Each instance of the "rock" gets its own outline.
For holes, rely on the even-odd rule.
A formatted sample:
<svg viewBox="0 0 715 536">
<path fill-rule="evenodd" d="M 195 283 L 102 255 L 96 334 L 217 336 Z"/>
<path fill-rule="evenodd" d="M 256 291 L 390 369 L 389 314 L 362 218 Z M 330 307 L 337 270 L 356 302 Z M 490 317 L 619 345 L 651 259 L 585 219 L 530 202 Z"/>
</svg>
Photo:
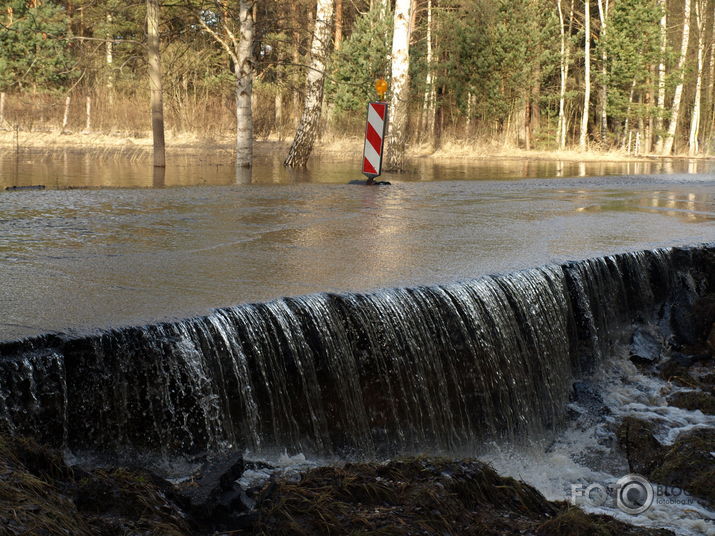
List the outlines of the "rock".
<svg viewBox="0 0 715 536">
<path fill-rule="evenodd" d="M 690 374 L 690 367 L 703 359 L 703 356 L 696 356 L 673 352 L 672 356 L 666 361 L 658 366 L 659 376 L 666 381 L 689 387 L 694 387 L 698 385 L 698 381 Z"/>
<path fill-rule="evenodd" d="M 715 323 L 715 293 L 710 293 L 701 298 L 694 303 L 693 308 L 695 323 L 696 328 L 703 338 L 707 337 L 707 335 L 712 334 L 712 328 Z"/>
<path fill-rule="evenodd" d="M 663 448 L 655 437 L 655 424 L 634 417 L 628 416 L 623 419 L 616 432 L 618 444 L 625 454 L 629 465 L 629 471 L 644 475 L 648 475 L 659 463 L 663 453 Z"/>
<path fill-rule="evenodd" d="M 692 411 L 699 410 L 706 414 L 715 415 L 715 398 L 712 394 L 701 391 L 676 392 L 667 399 L 669 405 Z"/>
<path fill-rule="evenodd" d="M 631 337 L 629 353 L 630 351 L 630 360 L 637 364 L 652 364 L 657 362 L 661 358 L 662 345 L 653 334 L 641 327 L 638 327 Z"/>
<path fill-rule="evenodd" d="M 650 476 L 651 480 L 661 484 L 680 487 L 699 497 L 708 500 L 711 506 L 715 506 L 715 458 L 712 454 L 715 450 L 715 428 L 700 428 L 681 434 L 672 446 L 666 449 L 662 460 Z"/>
<path fill-rule="evenodd" d="M 710 351 L 711 355 L 715 355 L 715 323 L 713 323 L 706 341 L 707 346 Z"/>
<path fill-rule="evenodd" d="M 612 536 L 616 535 L 623 536 L 654 535 L 672 535 L 672 532 L 664 529 L 648 529 L 625 525 L 610 516 L 587 514 L 582 510 L 574 507 L 566 510 L 553 519 L 547 521 L 538 527 L 536 531 L 537 536 L 575 536 L 579 535 L 600 536 Z"/>
</svg>

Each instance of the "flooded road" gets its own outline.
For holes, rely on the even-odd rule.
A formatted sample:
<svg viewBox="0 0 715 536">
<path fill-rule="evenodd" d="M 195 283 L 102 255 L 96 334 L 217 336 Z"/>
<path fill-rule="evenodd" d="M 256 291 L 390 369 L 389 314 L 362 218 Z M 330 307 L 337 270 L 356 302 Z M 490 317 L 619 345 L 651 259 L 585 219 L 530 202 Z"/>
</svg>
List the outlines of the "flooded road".
<svg viewBox="0 0 715 536">
<path fill-rule="evenodd" d="M 24 164 L 7 157 L 0 158 L 0 187 L 44 184 L 48 190 L 0 191 L 0 341 L 55 330 L 87 330 L 204 313 L 211 308 L 310 292 L 356 290 L 450 282 L 558 261 L 636 249 L 715 240 L 715 169 L 711 162 L 664 164 L 657 163 L 591 164 L 519 161 L 439 165 L 417 162 L 410 173 L 388 177 L 393 187 L 371 188 L 343 184 L 359 176 L 349 164 L 319 164 L 307 171 L 289 172 L 268 158 L 255 168 L 252 177 L 238 176 L 230 165 L 169 167 L 159 183 L 146 165 L 117 162 L 113 165 L 72 156 L 50 160 L 39 158 Z M 193 184 L 207 186 L 150 188 Z"/>
</svg>

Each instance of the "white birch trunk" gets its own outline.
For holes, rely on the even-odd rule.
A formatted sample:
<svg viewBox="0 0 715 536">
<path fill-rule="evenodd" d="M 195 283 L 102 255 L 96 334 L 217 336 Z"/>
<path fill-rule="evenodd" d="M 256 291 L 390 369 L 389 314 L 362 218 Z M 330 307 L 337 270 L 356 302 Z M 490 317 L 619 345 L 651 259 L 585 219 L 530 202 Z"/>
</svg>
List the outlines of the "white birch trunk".
<svg viewBox="0 0 715 536">
<path fill-rule="evenodd" d="M 107 33 L 105 36 L 106 40 L 105 45 L 105 58 L 107 70 L 107 76 L 106 85 L 110 106 L 113 106 L 114 102 L 114 83 L 113 60 L 113 43 L 111 34 Z M 108 27 L 112 25 L 113 19 L 111 14 L 107 13 L 106 20 Z"/>
<path fill-rule="evenodd" d="M 163 104 L 160 56 L 159 29 L 159 0 L 147 0 L 147 47 L 151 96 L 152 124 L 154 167 L 165 167 L 165 150 Z"/>
<path fill-rule="evenodd" d="M 673 102 L 671 109 L 670 121 L 663 147 L 662 155 L 666 156 L 670 155 L 672 151 L 679 118 L 684 81 L 684 70 L 687 54 L 689 42 L 690 26 L 691 0 L 684 0 L 684 20 L 680 54 L 677 66 L 679 80 L 675 90 Z"/>
<path fill-rule="evenodd" d="M 71 100 L 71 96 L 67 95 L 65 100 L 65 104 L 62 124 L 61 133 L 65 133 L 68 125 L 69 115 Z"/>
<path fill-rule="evenodd" d="M 701 113 L 702 84 L 704 64 L 705 42 L 705 25 L 707 20 L 706 3 L 704 0 L 696 0 L 695 5 L 696 24 L 698 32 L 697 67 L 696 89 L 695 92 L 689 140 L 689 155 L 694 157 L 699 151 L 699 143 L 698 138 L 700 127 Z"/>
<path fill-rule="evenodd" d="M 317 134 L 321 115 L 326 64 L 330 51 L 330 38 L 332 34 L 333 6 L 333 0 L 317 0 L 316 18 L 311 47 L 311 59 L 306 78 L 305 97 L 302 115 L 294 139 L 284 163 L 287 167 L 304 167 L 312 151 Z"/>
<path fill-rule="evenodd" d="M 253 83 L 254 60 L 253 55 L 254 31 L 253 8 L 254 1 L 240 0 L 239 9 L 240 38 L 238 43 L 237 52 L 238 63 L 236 67 L 236 114 L 237 120 L 236 143 L 236 167 L 248 167 L 252 166 L 253 143 L 252 87 Z"/>
<path fill-rule="evenodd" d="M 557 133 L 557 138 L 559 149 L 564 150 L 566 145 L 567 123 L 565 111 L 565 99 L 569 69 L 570 53 L 570 47 L 567 40 L 570 35 L 573 18 L 573 14 L 574 0 L 571 0 L 570 7 L 569 16 L 568 35 L 566 31 L 564 17 L 561 0 L 557 0 L 557 5 L 560 24 L 560 85 L 559 108 L 559 113 Z"/>
<path fill-rule="evenodd" d="M 409 83 L 409 25 L 412 0 L 396 0 L 394 15 L 394 28 L 392 48 L 391 88 L 390 113 L 387 142 L 387 169 L 398 171 L 403 170 L 405 157 Z"/>
<path fill-rule="evenodd" d="M 579 145 L 579 150 L 586 150 L 587 144 L 589 111 L 591 88 L 591 77 L 590 41 L 591 37 L 590 22 L 590 4 L 589 0 L 585 0 L 584 5 L 584 86 L 584 92 L 583 111 L 580 130 Z"/>
<path fill-rule="evenodd" d="M 655 153 L 661 153 L 663 149 L 664 138 L 663 131 L 663 122 L 665 114 L 666 82 L 666 67 L 665 63 L 667 48 L 667 11 L 666 0 L 659 0 L 659 4 L 662 10 L 662 16 L 660 22 L 660 59 L 658 67 L 658 83 L 657 112 L 656 123 L 657 139 Z"/>
<path fill-rule="evenodd" d="M 608 93 L 607 74 L 607 52 L 604 44 L 607 34 L 607 29 L 609 5 L 609 0 L 598 0 L 598 7 L 601 26 L 599 36 L 599 47 L 601 50 L 601 73 L 602 79 L 601 88 L 600 135 L 601 143 L 605 142 L 606 136 L 608 131 L 607 108 L 607 97 Z"/>
</svg>

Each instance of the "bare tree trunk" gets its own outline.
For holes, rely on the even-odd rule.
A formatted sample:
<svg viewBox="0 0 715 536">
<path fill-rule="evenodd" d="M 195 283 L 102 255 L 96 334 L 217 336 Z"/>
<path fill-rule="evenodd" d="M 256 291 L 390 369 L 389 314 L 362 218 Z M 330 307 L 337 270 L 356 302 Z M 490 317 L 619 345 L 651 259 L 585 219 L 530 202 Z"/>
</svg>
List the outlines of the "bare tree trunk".
<svg viewBox="0 0 715 536">
<path fill-rule="evenodd" d="M 587 146 L 588 126 L 591 85 L 590 69 L 591 65 L 590 54 L 590 41 L 591 37 L 590 24 L 590 4 L 589 0 L 584 0 L 584 65 L 584 91 L 583 110 L 581 122 L 581 126 L 579 140 L 579 150 L 585 150 Z"/>
<path fill-rule="evenodd" d="M 607 34 L 607 28 L 609 5 L 609 0 L 598 0 L 598 7 L 601 26 L 599 36 L 599 46 L 601 53 L 601 76 L 602 76 L 600 96 L 601 101 L 600 120 L 600 137 L 601 143 L 605 143 L 606 137 L 608 131 L 607 108 L 608 89 L 607 74 L 607 51 L 604 45 Z"/>
<path fill-rule="evenodd" d="M 253 8 L 254 1 L 246 0 L 240 0 L 239 7 L 240 38 L 238 44 L 237 56 L 238 62 L 236 69 L 236 111 L 237 121 L 236 144 L 236 166 L 243 167 L 248 167 L 252 166 L 253 140 L 252 93 L 254 62 L 253 53 L 254 31 Z"/>
<path fill-rule="evenodd" d="M 62 124 L 61 133 L 65 133 L 68 125 L 69 115 L 71 100 L 71 96 L 67 95 L 65 100 L 65 104 Z"/>
<path fill-rule="evenodd" d="M 569 69 L 570 53 L 570 48 L 567 40 L 571 32 L 573 17 L 574 0 L 571 0 L 569 16 L 568 35 L 564 26 L 565 22 L 562 7 L 562 0 L 557 0 L 557 5 L 560 24 L 560 85 L 559 108 L 559 113 L 557 135 L 557 139 L 560 150 L 564 150 L 566 145 L 567 127 L 567 118 L 565 112 L 565 99 Z"/>
<path fill-rule="evenodd" d="M 680 55 L 677 66 L 679 80 L 675 90 L 673 102 L 671 109 L 671 116 L 667 134 L 663 146 L 662 155 L 667 156 L 671 154 L 673 147 L 679 117 L 684 81 L 684 70 L 687 54 L 689 42 L 690 24 L 691 0 L 684 0 L 684 17 L 683 30 Z"/>
<path fill-rule="evenodd" d="M 274 100 L 274 132 L 278 135 L 279 139 L 283 139 L 283 106 L 282 92 L 278 90 L 275 95 Z"/>
<path fill-rule="evenodd" d="M 147 0 L 147 45 L 151 99 L 153 144 L 154 167 L 165 167 L 165 150 L 163 104 L 161 72 L 159 34 L 159 0 Z"/>
<path fill-rule="evenodd" d="M 423 131 L 427 140 L 430 145 L 434 144 L 435 105 L 435 99 L 436 95 L 433 74 L 432 17 L 432 0 L 427 0 L 427 14 L 426 48 L 427 46 L 426 57 L 427 68 L 426 70 L 425 91 L 423 99 Z M 471 117 L 467 117 L 468 123 Z"/>
<path fill-rule="evenodd" d="M 108 94 L 108 98 L 110 106 L 113 106 L 114 102 L 114 83 L 113 60 L 113 43 L 111 33 L 106 33 L 105 54 L 107 70 L 107 75 L 106 86 Z M 106 19 L 108 27 L 112 25 L 113 19 L 111 14 L 107 12 Z"/>
<path fill-rule="evenodd" d="M 705 26 L 707 19 L 706 4 L 706 0 L 695 0 L 695 7 L 696 25 L 698 32 L 697 67 L 696 89 L 695 92 L 693 110 L 691 118 L 691 124 L 689 142 L 689 156 L 695 156 L 699 151 L 699 144 L 698 137 L 700 128 L 701 110 L 702 83 L 704 63 L 705 35 Z"/>
<path fill-rule="evenodd" d="M 333 0 L 317 0 L 316 18 L 311 47 L 311 63 L 306 77 L 305 96 L 303 111 L 294 139 L 284 163 L 287 167 L 304 167 L 312 151 L 317 134 L 321 115 L 326 64 L 330 49 L 330 39 L 332 31 L 333 7 Z"/>
<path fill-rule="evenodd" d="M 91 97 L 87 95 L 86 100 L 86 107 L 85 109 L 86 113 L 85 128 L 84 132 L 87 133 L 91 132 L 91 116 L 92 104 Z"/>
<path fill-rule="evenodd" d="M 663 134 L 663 124 L 665 113 L 666 83 L 666 67 L 665 63 L 667 48 L 667 9 L 666 0 L 659 0 L 659 4 L 662 10 L 662 16 L 660 22 L 660 59 L 658 67 L 658 86 L 657 109 L 656 125 L 657 137 L 655 152 L 662 153 L 665 136 Z"/>
<path fill-rule="evenodd" d="M 340 50 L 343 38 L 343 0 L 335 0 L 335 25 L 334 42 L 334 46 L 335 50 Z"/>
<path fill-rule="evenodd" d="M 634 78 L 631 85 L 628 104 L 626 112 L 626 117 L 623 136 L 622 143 L 622 149 L 624 149 L 628 152 L 630 152 L 630 138 L 631 134 L 630 127 L 630 117 L 634 96 L 635 87 L 636 83 L 636 79 Z"/>
<path fill-rule="evenodd" d="M 390 105 L 390 120 L 387 141 L 387 169 L 399 171 L 404 169 L 404 163 L 406 146 L 409 81 L 409 25 L 412 0 L 396 0 L 394 15 L 394 29 L 392 47 L 392 58 L 391 79 L 392 87 Z"/>
<path fill-rule="evenodd" d="M 707 137 L 712 140 L 715 135 L 715 15 L 714 13 L 711 34 L 709 70 L 707 93 L 706 101 L 708 104 L 710 123 L 709 130 L 707 133 Z M 0 123 L 2 123 L 1 118 Z"/>
</svg>

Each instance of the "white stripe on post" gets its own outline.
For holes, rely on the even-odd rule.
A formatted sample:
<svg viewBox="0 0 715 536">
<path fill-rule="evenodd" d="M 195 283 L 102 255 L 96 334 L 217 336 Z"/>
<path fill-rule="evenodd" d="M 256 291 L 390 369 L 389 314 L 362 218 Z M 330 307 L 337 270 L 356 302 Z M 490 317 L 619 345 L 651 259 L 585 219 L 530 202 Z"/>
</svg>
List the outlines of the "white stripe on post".
<svg viewBox="0 0 715 536">
<path fill-rule="evenodd" d="M 373 178 L 381 175 L 381 168 L 385 130 L 387 114 L 387 103 L 383 102 L 371 102 L 368 105 L 363 158 L 362 173 L 369 178 Z"/>
</svg>

